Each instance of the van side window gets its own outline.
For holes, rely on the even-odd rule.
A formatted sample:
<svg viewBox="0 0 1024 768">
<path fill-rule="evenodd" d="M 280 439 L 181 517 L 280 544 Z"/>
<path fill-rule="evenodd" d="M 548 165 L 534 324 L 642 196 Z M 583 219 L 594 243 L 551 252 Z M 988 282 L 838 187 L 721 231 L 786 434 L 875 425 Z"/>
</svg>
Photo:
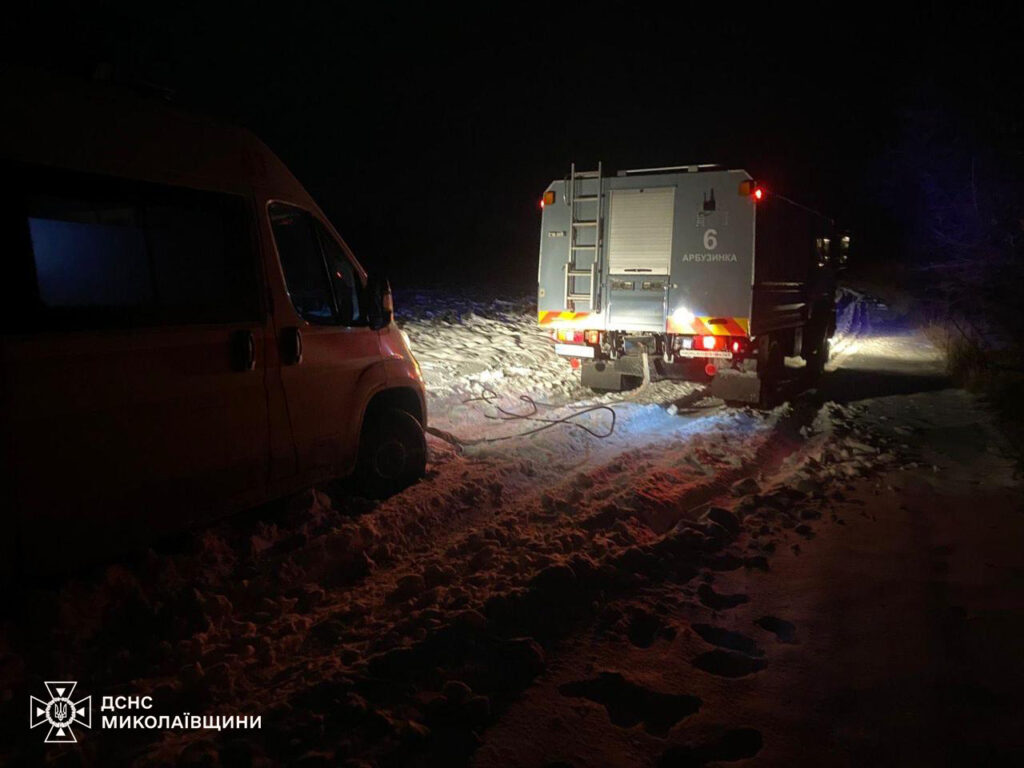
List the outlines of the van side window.
<svg viewBox="0 0 1024 768">
<path fill-rule="evenodd" d="M 320 222 L 305 210 L 281 203 L 271 203 L 268 208 L 275 241 L 290 298 L 297 312 L 309 323 L 352 326 L 366 324 L 361 311 L 360 295 L 362 287 L 359 274 L 338 243 Z"/>
<path fill-rule="evenodd" d="M 27 274 L 34 297 L 28 308 L 40 327 L 71 329 L 252 321 L 260 316 L 256 258 L 245 201 L 237 196 L 82 174 L 22 168 L 14 174 L 24 182 L 19 214 L 28 236 L 22 241 L 32 256 Z"/>
<path fill-rule="evenodd" d="M 49 196 L 31 196 L 29 200 L 28 225 L 36 273 L 39 300 L 47 308 L 146 306 L 156 302 L 156 292 L 144 231 L 137 208 L 122 202 L 72 199 Z"/>
<path fill-rule="evenodd" d="M 361 312 L 360 297 L 362 286 L 360 275 L 339 244 L 320 222 L 316 220 L 315 225 L 322 244 L 329 277 L 331 281 L 337 307 L 338 322 L 344 325 L 351 326 L 364 324 L 365 320 Z"/>
<path fill-rule="evenodd" d="M 275 242 L 284 274 L 287 289 L 294 307 L 301 317 L 312 324 L 336 324 L 334 301 L 312 215 L 301 209 L 278 203 L 271 203 L 268 208 Z"/>
</svg>

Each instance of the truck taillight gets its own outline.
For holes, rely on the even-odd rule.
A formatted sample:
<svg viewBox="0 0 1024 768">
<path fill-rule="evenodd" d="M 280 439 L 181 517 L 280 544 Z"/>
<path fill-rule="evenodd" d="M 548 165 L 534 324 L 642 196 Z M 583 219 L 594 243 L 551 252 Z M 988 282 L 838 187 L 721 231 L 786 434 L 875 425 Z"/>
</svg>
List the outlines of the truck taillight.
<svg viewBox="0 0 1024 768">
<path fill-rule="evenodd" d="M 600 333 L 596 330 L 591 330 L 585 332 L 585 339 L 588 344 L 598 344 L 600 339 Z"/>
<path fill-rule="evenodd" d="M 585 342 L 585 335 L 583 331 L 568 329 L 558 329 L 554 335 L 556 340 L 565 342 L 581 344 Z M 587 332 L 590 333 L 597 333 L 595 332 Z"/>
<path fill-rule="evenodd" d="M 713 336 L 703 336 L 701 342 L 703 349 L 708 350 L 714 350 L 718 344 L 717 337 Z"/>
</svg>

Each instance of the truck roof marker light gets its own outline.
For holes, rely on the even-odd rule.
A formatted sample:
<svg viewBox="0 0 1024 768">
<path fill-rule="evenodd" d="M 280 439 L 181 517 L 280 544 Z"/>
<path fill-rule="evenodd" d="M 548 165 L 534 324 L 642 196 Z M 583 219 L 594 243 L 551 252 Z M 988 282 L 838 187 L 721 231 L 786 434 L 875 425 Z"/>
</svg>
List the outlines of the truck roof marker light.
<svg viewBox="0 0 1024 768">
<path fill-rule="evenodd" d="M 746 180 L 741 182 L 738 189 L 740 196 L 749 197 L 753 198 L 755 202 L 761 202 L 766 196 L 766 189 L 753 180 Z"/>
<path fill-rule="evenodd" d="M 554 204 L 555 200 L 555 192 L 552 190 L 547 190 L 544 194 L 540 202 L 541 209 L 545 208 L 546 206 Z"/>
</svg>

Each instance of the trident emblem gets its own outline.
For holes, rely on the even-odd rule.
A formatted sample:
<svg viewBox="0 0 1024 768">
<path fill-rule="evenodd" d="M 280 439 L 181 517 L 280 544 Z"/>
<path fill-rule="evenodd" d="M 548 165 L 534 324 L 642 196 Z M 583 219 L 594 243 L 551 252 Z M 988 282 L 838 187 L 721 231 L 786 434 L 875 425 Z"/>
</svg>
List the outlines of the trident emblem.
<svg viewBox="0 0 1024 768">
<path fill-rule="evenodd" d="M 44 684 L 50 699 L 48 703 L 34 696 L 30 696 L 30 728 L 35 728 L 47 722 L 50 727 L 44 743 L 77 743 L 72 727 L 74 723 L 91 729 L 92 712 L 90 695 L 75 702 L 72 698 L 77 683 L 72 681 L 49 681 Z"/>
</svg>

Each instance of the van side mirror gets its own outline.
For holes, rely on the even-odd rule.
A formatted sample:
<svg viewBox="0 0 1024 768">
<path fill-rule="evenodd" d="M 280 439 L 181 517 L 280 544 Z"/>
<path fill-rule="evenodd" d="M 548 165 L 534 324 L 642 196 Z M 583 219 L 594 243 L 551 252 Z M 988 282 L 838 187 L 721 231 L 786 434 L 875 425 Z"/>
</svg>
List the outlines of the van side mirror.
<svg viewBox="0 0 1024 768">
<path fill-rule="evenodd" d="M 386 277 L 372 275 L 367 279 L 366 294 L 368 302 L 368 318 L 370 327 L 375 330 L 383 328 L 391 323 L 393 316 L 393 298 L 389 281 Z"/>
</svg>

